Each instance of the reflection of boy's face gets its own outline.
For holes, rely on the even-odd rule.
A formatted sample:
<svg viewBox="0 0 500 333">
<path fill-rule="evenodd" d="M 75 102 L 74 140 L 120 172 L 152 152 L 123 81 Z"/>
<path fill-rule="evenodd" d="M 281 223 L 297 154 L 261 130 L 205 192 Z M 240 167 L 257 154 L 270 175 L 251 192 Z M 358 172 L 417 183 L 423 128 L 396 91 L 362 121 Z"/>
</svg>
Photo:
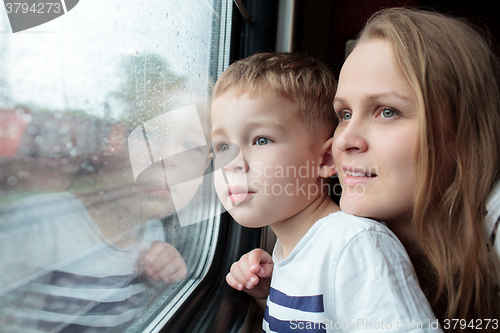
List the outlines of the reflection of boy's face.
<svg viewBox="0 0 500 333">
<path fill-rule="evenodd" d="M 166 161 L 157 162 L 146 169 L 138 177 L 136 183 L 140 188 L 143 195 L 142 204 L 143 212 L 147 219 L 160 218 L 176 212 L 187 204 L 194 196 L 198 188 L 202 181 L 202 176 L 206 167 L 208 152 L 205 146 L 199 149 L 192 149 L 181 154 L 175 155 L 176 159 L 169 159 Z M 188 179 L 190 175 L 196 175 L 195 179 Z"/>
<path fill-rule="evenodd" d="M 322 161 L 315 161 L 316 152 L 314 147 L 310 147 L 310 136 L 302 122 L 298 119 L 296 105 L 289 100 L 268 94 L 264 96 L 250 97 L 246 94 L 237 97 L 231 92 L 227 92 L 213 100 L 211 115 L 212 125 L 212 140 L 216 156 L 215 161 L 216 168 L 224 168 L 215 172 L 215 184 L 217 193 L 222 203 L 239 224 L 249 227 L 258 227 L 283 221 L 302 211 L 315 198 L 308 192 L 315 190 L 313 185 L 318 183 L 317 172 L 313 172 Z M 239 147 L 240 151 L 232 152 Z M 225 155 L 233 155 L 226 159 Z"/>
<path fill-rule="evenodd" d="M 143 194 L 142 204 L 143 212 L 147 218 L 159 218 L 175 212 L 185 206 L 194 196 L 200 184 L 209 159 L 209 154 L 206 141 L 203 132 L 196 110 L 194 106 L 168 112 L 145 123 L 143 128 L 139 127 L 134 130 L 129 137 L 129 148 L 131 161 L 135 179 Z"/>
</svg>

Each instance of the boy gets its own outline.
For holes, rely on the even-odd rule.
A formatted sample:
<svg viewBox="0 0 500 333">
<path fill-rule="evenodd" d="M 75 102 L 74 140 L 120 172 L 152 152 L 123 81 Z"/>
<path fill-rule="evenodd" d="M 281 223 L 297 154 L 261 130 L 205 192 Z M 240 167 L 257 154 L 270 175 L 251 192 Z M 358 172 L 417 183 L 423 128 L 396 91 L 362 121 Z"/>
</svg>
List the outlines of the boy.
<svg viewBox="0 0 500 333">
<path fill-rule="evenodd" d="M 332 136 L 336 123 L 333 107 L 336 83 L 334 77 L 326 67 L 313 59 L 301 55 L 265 53 L 258 54 L 232 64 L 221 76 L 214 88 L 211 116 L 216 172 L 215 179 L 217 192 L 222 203 L 236 221 L 246 227 L 271 226 L 278 239 L 271 259 L 262 251 L 252 252 L 233 265 L 226 279 L 231 286 L 261 300 L 269 293 L 262 329 L 267 332 L 279 332 L 304 329 L 320 332 L 337 330 L 374 329 L 405 329 L 404 323 L 420 323 L 420 329 L 429 327 L 435 318 L 419 286 L 410 261 L 404 249 L 395 236 L 383 224 L 346 214 L 330 199 L 328 178 L 336 173 L 331 151 Z M 269 291 L 264 280 L 269 277 L 273 260 L 275 264 Z"/>
</svg>

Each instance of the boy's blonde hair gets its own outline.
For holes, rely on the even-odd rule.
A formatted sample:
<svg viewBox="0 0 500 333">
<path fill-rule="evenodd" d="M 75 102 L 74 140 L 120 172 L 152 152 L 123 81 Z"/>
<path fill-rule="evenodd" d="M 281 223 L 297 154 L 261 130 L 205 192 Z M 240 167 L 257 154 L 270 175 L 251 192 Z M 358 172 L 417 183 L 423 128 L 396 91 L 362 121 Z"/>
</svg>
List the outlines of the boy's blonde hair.
<svg viewBox="0 0 500 333">
<path fill-rule="evenodd" d="M 337 123 L 337 119 L 333 107 L 333 101 L 336 90 L 336 81 L 334 76 L 327 66 L 315 59 L 301 54 L 285 53 L 259 53 L 231 64 L 223 73 L 215 84 L 212 98 L 216 98 L 229 91 L 237 96 L 247 93 L 252 97 L 262 94 L 272 93 L 288 99 L 297 105 L 298 113 L 301 120 L 306 126 L 311 136 L 311 142 L 321 139 L 327 139 L 332 136 Z"/>
<path fill-rule="evenodd" d="M 360 36 L 360 42 L 375 38 L 383 38 L 391 45 L 394 58 L 417 96 L 417 106 L 419 126 L 419 140 L 417 144 L 417 174 L 418 183 L 415 192 L 413 218 L 416 232 L 431 266 L 436 282 L 434 310 L 450 319 L 486 319 L 499 317 L 498 278 L 494 267 L 498 259 L 489 252 L 490 240 L 485 237 L 486 202 L 494 186 L 500 179 L 500 66 L 496 57 L 486 42 L 478 33 L 462 20 L 431 12 L 398 8 L 393 8 L 378 12 L 369 21 Z M 444 162 L 446 153 L 452 155 L 453 166 Z M 447 304 L 444 308 L 438 304 L 439 298 Z"/>
</svg>

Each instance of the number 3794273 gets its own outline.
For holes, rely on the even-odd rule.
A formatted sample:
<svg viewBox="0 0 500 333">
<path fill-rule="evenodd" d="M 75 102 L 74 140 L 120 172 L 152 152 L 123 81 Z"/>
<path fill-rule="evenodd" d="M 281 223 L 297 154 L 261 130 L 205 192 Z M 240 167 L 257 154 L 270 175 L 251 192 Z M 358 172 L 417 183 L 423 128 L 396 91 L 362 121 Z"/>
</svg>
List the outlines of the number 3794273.
<svg viewBox="0 0 500 333">
<path fill-rule="evenodd" d="M 42 2 L 30 4 L 26 3 L 19 2 L 19 3 L 13 2 L 15 3 L 5 2 L 6 9 L 8 14 L 15 13 L 31 13 L 36 14 L 53 13 L 57 14 L 61 12 L 62 8 L 61 7 L 61 3 Z"/>
<path fill-rule="evenodd" d="M 467 321 L 464 319 L 444 319 L 443 322 L 443 329 L 453 329 L 451 330 L 460 329 L 475 329 L 479 330 L 491 328 L 494 329 L 498 329 L 499 325 L 498 323 L 498 319 L 479 319 Z"/>
</svg>

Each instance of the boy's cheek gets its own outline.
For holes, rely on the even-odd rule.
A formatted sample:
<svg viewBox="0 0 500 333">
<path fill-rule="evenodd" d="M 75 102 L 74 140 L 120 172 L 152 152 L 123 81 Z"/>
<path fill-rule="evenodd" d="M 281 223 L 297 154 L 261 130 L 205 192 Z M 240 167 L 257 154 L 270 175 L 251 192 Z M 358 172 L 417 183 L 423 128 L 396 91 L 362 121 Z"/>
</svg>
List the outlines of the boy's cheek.
<svg viewBox="0 0 500 333">
<path fill-rule="evenodd" d="M 260 178 L 262 174 L 261 167 L 262 169 L 262 164 L 259 162 L 251 162 L 249 168 L 249 177 L 252 178 Z"/>
<path fill-rule="evenodd" d="M 251 187 L 255 194 L 256 195 L 260 195 L 261 193 L 261 184 L 260 180 L 256 179 L 254 179 L 250 181 L 250 189 Z"/>
</svg>

